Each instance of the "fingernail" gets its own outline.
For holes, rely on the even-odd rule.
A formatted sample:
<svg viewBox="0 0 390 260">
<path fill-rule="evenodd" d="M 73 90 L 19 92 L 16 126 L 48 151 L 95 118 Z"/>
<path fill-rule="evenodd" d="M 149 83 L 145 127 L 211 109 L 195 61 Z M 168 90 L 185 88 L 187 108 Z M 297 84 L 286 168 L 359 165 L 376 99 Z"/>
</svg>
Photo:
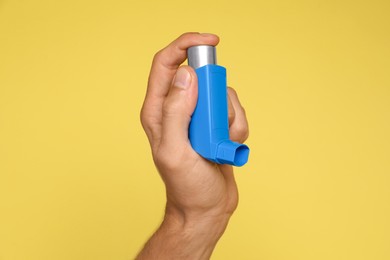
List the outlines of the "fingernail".
<svg viewBox="0 0 390 260">
<path fill-rule="evenodd" d="M 191 76 L 187 69 L 183 68 L 179 68 L 177 71 L 174 82 L 174 86 L 184 89 L 190 88 L 189 87 L 191 83 Z"/>
</svg>

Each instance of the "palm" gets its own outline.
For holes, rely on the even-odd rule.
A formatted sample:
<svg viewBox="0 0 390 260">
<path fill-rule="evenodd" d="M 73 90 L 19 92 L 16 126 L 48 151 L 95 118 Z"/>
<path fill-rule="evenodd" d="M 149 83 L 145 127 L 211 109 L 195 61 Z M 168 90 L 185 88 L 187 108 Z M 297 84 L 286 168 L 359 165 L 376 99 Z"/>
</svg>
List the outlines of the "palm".
<svg viewBox="0 0 390 260">
<path fill-rule="evenodd" d="M 191 209 L 195 214 L 198 210 L 202 212 L 213 209 L 209 214 L 219 214 L 219 212 L 233 212 L 237 205 L 238 201 L 238 193 L 233 173 L 232 167 L 228 165 L 219 165 L 206 160 L 198 155 L 187 142 L 177 149 L 175 155 L 177 164 L 167 166 L 165 156 L 170 148 L 161 146 L 155 154 L 155 158 L 161 158 L 155 160 L 161 176 L 166 184 L 168 200 L 169 203 L 181 209 Z"/>
</svg>

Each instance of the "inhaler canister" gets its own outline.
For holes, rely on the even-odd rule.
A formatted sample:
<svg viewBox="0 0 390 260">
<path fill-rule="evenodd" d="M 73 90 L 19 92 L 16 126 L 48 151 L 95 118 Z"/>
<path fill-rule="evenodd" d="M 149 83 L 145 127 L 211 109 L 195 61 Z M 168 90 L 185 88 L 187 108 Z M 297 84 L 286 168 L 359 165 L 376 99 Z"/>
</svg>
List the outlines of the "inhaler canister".
<svg viewBox="0 0 390 260">
<path fill-rule="evenodd" d="M 203 66 L 213 64 L 211 65 L 216 65 L 217 63 L 216 53 L 216 49 L 214 46 L 202 45 L 197 45 L 199 46 L 194 46 L 189 48 L 187 52 L 188 58 L 188 65 L 195 69 L 195 70 Z"/>
<path fill-rule="evenodd" d="M 189 130 L 189 139 L 194 150 L 203 157 L 213 162 L 220 164 L 228 164 L 236 166 L 242 166 L 248 161 L 249 149 L 246 145 L 231 141 L 229 137 L 228 111 L 226 75 L 226 70 L 224 67 L 217 65 L 215 46 L 201 45 L 191 47 L 187 50 L 188 62 L 189 66 L 195 69 L 198 79 L 198 98 L 196 107 L 191 119 Z"/>
</svg>

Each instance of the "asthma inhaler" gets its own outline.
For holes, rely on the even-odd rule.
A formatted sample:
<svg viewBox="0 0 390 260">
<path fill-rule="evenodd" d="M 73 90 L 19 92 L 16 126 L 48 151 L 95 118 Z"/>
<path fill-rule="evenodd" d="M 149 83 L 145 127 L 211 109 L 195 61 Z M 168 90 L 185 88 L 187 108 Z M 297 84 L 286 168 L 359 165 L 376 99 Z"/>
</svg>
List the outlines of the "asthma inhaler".
<svg viewBox="0 0 390 260">
<path fill-rule="evenodd" d="M 228 102 L 226 76 L 226 69 L 216 64 L 216 51 L 214 46 L 201 45 L 190 47 L 187 51 L 188 63 L 196 72 L 198 79 L 198 98 L 196 107 L 191 119 L 189 130 L 189 139 L 194 150 L 203 157 L 213 162 L 220 164 L 228 164 L 236 166 L 242 166 L 248 161 L 249 149 L 246 145 L 231 141 L 229 137 L 228 106 Z"/>
</svg>

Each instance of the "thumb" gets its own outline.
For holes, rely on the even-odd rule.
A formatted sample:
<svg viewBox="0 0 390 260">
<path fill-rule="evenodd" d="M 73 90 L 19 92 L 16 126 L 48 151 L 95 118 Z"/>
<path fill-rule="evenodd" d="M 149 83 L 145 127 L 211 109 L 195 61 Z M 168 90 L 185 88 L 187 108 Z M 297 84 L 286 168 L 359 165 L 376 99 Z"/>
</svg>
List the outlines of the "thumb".
<svg viewBox="0 0 390 260">
<path fill-rule="evenodd" d="M 195 72 L 190 66 L 183 66 L 178 69 L 174 78 L 163 106 L 162 131 L 162 142 L 166 144 L 176 151 L 182 149 L 176 149 L 183 144 L 188 144 L 188 129 L 192 114 L 196 106 L 198 90 L 197 85 L 197 77 Z"/>
</svg>

